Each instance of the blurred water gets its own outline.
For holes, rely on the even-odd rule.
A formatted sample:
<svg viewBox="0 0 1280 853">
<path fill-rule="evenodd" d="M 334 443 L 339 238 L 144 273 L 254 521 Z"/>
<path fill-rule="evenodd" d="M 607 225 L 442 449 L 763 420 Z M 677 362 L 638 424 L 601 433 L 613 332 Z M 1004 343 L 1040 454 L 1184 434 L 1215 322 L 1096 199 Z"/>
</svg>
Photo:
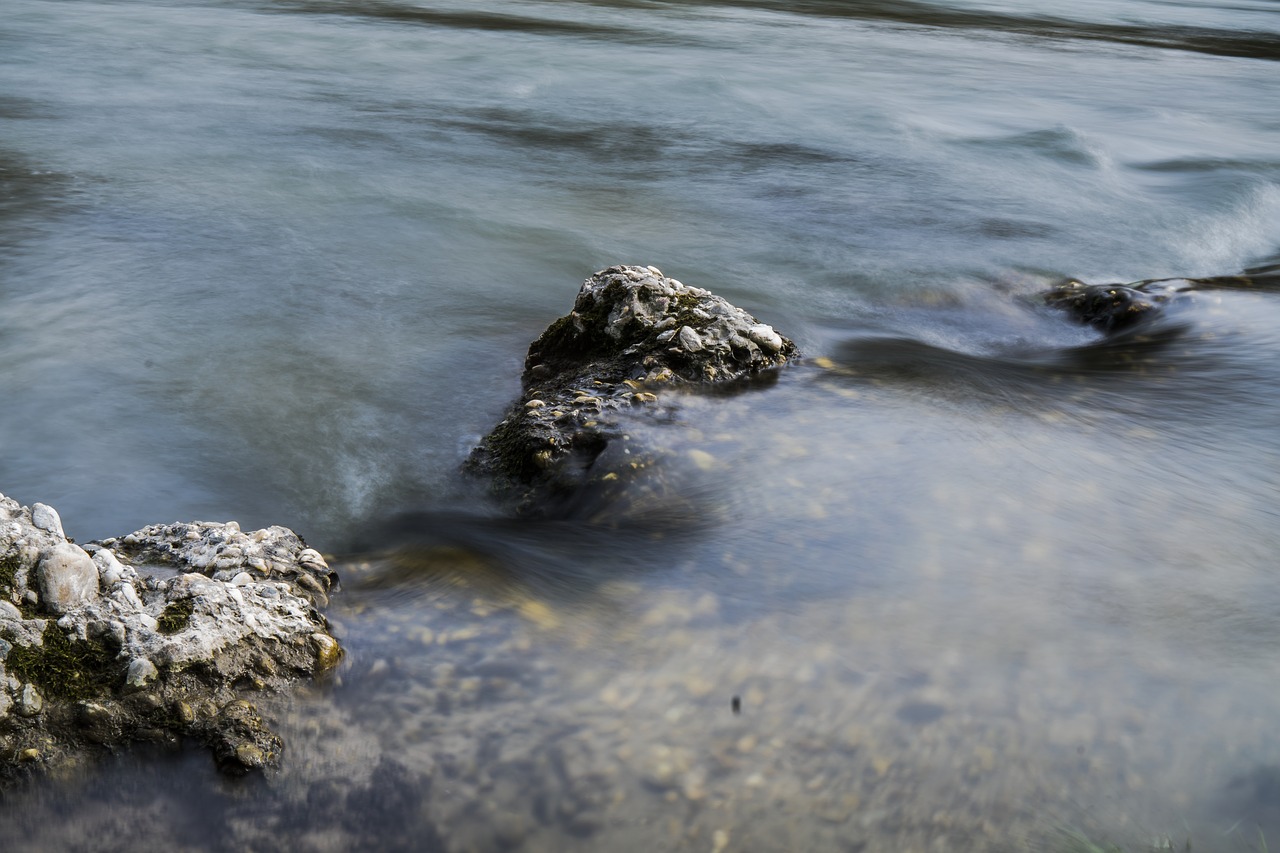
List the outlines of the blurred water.
<svg viewBox="0 0 1280 853">
<path fill-rule="evenodd" d="M 227 789 L 197 756 L 125 758 L 77 785 L 51 779 L 0 808 L 33 849 L 100 846 L 104 826 L 175 849 L 388 847 L 458 849 L 1016 849 L 1066 824 L 1120 839 L 1194 834 L 1198 849 L 1247 849 L 1259 825 L 1276 837 L 1275 564 L 1280 463 L 1280 299 L 1264 293 L 1214 293 L 1172 311 L 1155 343 L 1097 345 L 1096 334 L 1034 307 L 1033 294 L 1066 275 L 1096 282 L 1233 273 L 1280 254 L 1280 7 L 1273 2 L 926 3 L 922 2 L 209 2 L 7 0 L 0 36 L 0 491 L 58 506 L 71 536 L 92 540 L 160 521 L 201 518 L 293 526 L 318 548 L 347 553 L 394 517 L 407 550 L 391 568 L 352 556 L 334 611 L 351 655 L 336 681 L 276 711 L 292 750 L 280 775 Z M 524 350 L 595 268 L 646 262 L 740 304 L 820 358 L 747 395 L 683 400 L 679 424 L 635 429 L 670 451 L 696 512 L 688 529 L 524 525 L 503 519 L 457 471 L 468 448 L 515 395 Z M 205 833 L 178 829 L 219 801 Z"/>
</svg>

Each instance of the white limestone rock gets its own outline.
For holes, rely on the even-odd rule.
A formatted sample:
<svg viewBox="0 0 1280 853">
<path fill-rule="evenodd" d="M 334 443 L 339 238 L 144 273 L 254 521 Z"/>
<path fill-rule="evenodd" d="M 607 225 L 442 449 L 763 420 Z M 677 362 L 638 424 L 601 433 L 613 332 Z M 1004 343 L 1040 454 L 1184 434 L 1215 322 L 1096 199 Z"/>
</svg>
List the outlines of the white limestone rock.
<svg viewBox="0 0 1280 853">
<path fill-rule="evenodd" d="M 36 527 L 52 534 L 61 539 L 66 539 L 60 517 L 56 510 L 49 506 L 41 503 L 35 503 L 31 510 L 32 522 Z"/>
<path fill-rule="evenodd" d="M 137 733 L 164 730 L 216 744 L 230 736 L 215 709 L 235 700 L 243 686 L 283 688 L 293 681 L 335 665 L 342 652 L 318 606 L 326 601 L 332 575 L 323 557 L 283 526 L 243 533 L 235 522 L 154 525 L 121 538 L 80 546 L 65 539 L 56 511 L 41 504 L 31 510 L 0 494 L 0 743 L 0 777 L 24 750 L 37 749 L 46 759 L 86 748 L 86 742 L 111 746 L 130 741 Z M 273 762 L 280 750 L 268 750 L 245 767 Z M 43 654 L 63 656 L 52 666 L 39 665 Z M 224 756 L 219 763 L 230 772 L 244 771 Z M 263 728 L 262 743 L 276 738 Z"/>
<path fill-rule="evenodd" d="M 92 600 L 98 594 L 99 574 L 97 566 L 85 551 L 77 545 L 62 541 L 42 553 L 37 570 L 40 599 L 45 606 L 57 613 L 65 613 Z"/>
</svg>

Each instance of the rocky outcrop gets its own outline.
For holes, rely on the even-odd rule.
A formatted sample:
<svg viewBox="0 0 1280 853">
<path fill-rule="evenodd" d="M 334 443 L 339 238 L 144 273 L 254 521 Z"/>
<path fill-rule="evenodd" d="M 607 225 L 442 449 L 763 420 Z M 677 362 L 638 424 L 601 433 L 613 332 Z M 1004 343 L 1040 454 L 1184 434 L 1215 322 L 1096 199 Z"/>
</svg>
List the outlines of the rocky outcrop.
<svg viewBox="0 0 1280 853">
<path fill-rule="evenodd" d="M 1154 317 L 1159 309 L 1176 301 L 1190 299 L 1194 294 L 1215 291 L 1280 291 L 1280 264 L 1250 269 L 1241 275 L 1186 279 L 1179 278 L 1146 280 L 1124 284 L 1090 285 L 1071 278 L 1045 292 L 1042 297 L 1046 305 L 1066 312 L 1079 322 L 1087 324 L 1103 332 L 1118 332 Z"/>
<path fill-rule="evenodd" d="M 604 452 L 621 434 L 621 424 L 641 411 L 661 412 L 666 394 L 673 389 L 735 382 L 767 374 L 798 355 L 794 344 L 766 324 L 706 290 L 666 277 L 656 267 L 614 266 L 592 275 L 581 287 L 571 313 L 553 322 L 529 348 L 522 377 L 523 395 L 472 454 L 468 467 L 492 477 L 503 491 L 516 491 L 522 513 L 537 513 L 586 484 L 621 480 L 647 464 L 635 447 L 613 465 Z"/>
<path fill-rule="evenodd" d="M 284 527 L 242 533 L 235 522 L 155 525 L 125 536 L 80 547 L 65 536 L 57 512 L 41 503 L 28 508 L 0 494 L 0 776 L 22 765 L 54 761 L 80 750 L 138 740 L 169 741 L 191 736 L 211 746 L 221 769 L 234 774 L 273 764 L 281 753 L 280 739 L 269 731 L 244 696 L 316 674 L 336 663 L 342 653 L 318 607 L 325 604 L 333 577 L 323 557 Z"/>
</svg>

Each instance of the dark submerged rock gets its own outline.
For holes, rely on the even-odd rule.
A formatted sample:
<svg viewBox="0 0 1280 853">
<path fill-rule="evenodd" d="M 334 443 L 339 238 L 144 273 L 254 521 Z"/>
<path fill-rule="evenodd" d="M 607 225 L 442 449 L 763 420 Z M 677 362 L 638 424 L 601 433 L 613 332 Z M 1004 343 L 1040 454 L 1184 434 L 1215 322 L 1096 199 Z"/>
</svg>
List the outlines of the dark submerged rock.
<svg viewBox="0 0 1280 853">
<path fill-rule="evenodd" d="M 522 376 L 523 395 L 473 452 L 467 467 L 493 478 L 500 490 L 518 492 L 522 513 L 544 513 L 557 497 L 569 496 L 585 484 L 619 480 L 650 464 L 642 454 L 631 453 L 622 465 L 600 462 L 607 448 L 620 436 L 620 423 L 637 411 L 662 411 L 662 395 L 672 388 L 731 383 L 764 375 L 798 356 L 794 343 L 717 295 L 664 276 L 656 267 L 614 266 L 596 273 L 583 283 L 571 312 L 552 323 L 530 347 Z"/>
<path fill-rule="evenodd" d="M 1178 278 L 1145 280 L 1131 283 L 1090 285 L 1072 278 L 1045 292 L 1042 297 L 1046 305 L 1066 312 L 1078 321 L 1104 332 L 1119 332 L 1156 316 L 1160 308 L 1181 300 L 1190 299 L 1194 293 L 1216 291 L 1253 291 L 1280 292 L 1280 264 L 1251 269 L 1240 275 L 1199 278 Z"/>
</svg>

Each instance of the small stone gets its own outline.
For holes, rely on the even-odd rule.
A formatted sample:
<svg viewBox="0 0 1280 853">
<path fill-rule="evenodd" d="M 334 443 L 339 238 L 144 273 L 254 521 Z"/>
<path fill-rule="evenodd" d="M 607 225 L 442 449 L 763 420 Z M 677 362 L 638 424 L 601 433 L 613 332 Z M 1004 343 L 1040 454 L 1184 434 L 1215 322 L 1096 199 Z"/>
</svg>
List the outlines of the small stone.
<svg viewBox="0 0 1280 853">
<path fill-rule="evenodd" d="M 238 572 L 231 580 L 230 583 L 235 586 L 243 586 L 253 582 L 253 577 L 247 572 Z"/>
<path fill-rule="evenodd" d="M 92 553 L 92 559 L 97 566 L 104 585 L 110 586 L 123 575 L 124 568 L 113 552 L 107 548 L 99 547 Z M 108 573 L 115 575 L 115 580 L 108 581 Z"/>
<path fill-rule="evenodd" d="M 19 757 L 22 762 L 30 762 L 39 760 L 41 758 L 41 754 L 39 750 L 35 748 L 29 748 L 21 751 Z"/>
<path fill-rule="evenodd" d="M 545 401 L 538 399 L 532 399 L 525 403 L 525 409 L 534 409 L 544 407 L 547 405 Z"/>
<path fill-rule="evenodd" d="M 696 331 L 687 325 L 681 327 L 676 336 L 677 343 L 687 352 L 696 352 L 701 351 L 704 347 L 703 341 Z M 779 341 L 779 348 L 782 346 Z"/>
<path fill-rule="evenodd" d="M 8 601 L 0 599 L 0 620 L 19 620 L 22 618 L 21 613 L 15 605 Z"/>
<path fill-rule="evenodd" d="M 266 762 L 266 755 L 262 749 L 252 744 L 241 744 L 235 748 L 235 759 L 243 768 L 248 769 L 262 767 Z"/>
<path fill-rule="evenodd" d="M 302 574 L 297 579 L 298 585 L 311 592 L 320 595 L 325 595 L 325 589 L 317 579 L 309 574 Z"/>
<path fill-rule="evenodd" d="M 700 801 L 706 797 L 706 773 L 699 768 L 686 773 L 682 781 L 682 792 L 687 799 L 694 802 Z"/>
<path fill-rule="evenodd" d="M 130 661 L 126 677 L 126 685 L 136 688 L 141 687 L 154 680 L 158 675 L 158 671 L 155 665 L 148 659 L 139 657 Z"/>
<path fill-rule="evenodd" d="M 99 586 L 99 576 L 98 567 L 84 550 L 73 544 L 62 542 L 42 554 L 37 570 L 41 599 L 46 606 L 60 613 L 65 612 L 89 601 L 95 597 Z"/>
<path fill-rule="evenodd" d="M 325 634 L 318 632 L 311 634 L 310 639 L 316 652 L 317 660 L 318 669 L 328 669 L 337 664 L 341 658 L 342 650 L 336 640 Z"/>
<path fill-rule="evenodd" d="M 36 527 L 53 534 L 61 539 L 65 539 L 65 535 L 59 515 L 56 510 L 49 506 L 41 503 L 35 503 L 32 508 L 32 522 Z"/>
<path fill-rule="evenodd" d="M 757 324 L 750 327 L 747 331 L 747 336 L 762 347 L 773 352 L 779 352 L 783 347 L 783 340 L 769 324 Z"/>
<path fill-rule="evenodd" d="M 688 451 L 688 455 L 690 459 L 699 470 L 706 471 L 711 471 L 716 467 L 717 461 L 713 455 L 701 449 L 694 448 Z"/>
<path fill-rule="evenodd" d="M 43 698 L 33 684 L 28 683 L 24 685 L 19 694 L 18 701 L 18 713 L 25 717 L 31 717 L 40 713 L 43 708 Z"/>
<path fill-rule="evenodd" d="M 134 609 L 140 608 L 142 605 L 136 590 L 131 583 L 122 583 L 115 589 L 114 596 L 118 601 L 125 604 Z"/>
<path fill-rule="evenodd" d="M 107 625 L 104 639 L 110 640 L 111 645 L 115 648 L 123 648 L 125 639 L 128 635 L 124 628 L 124 622 L 117 621 L 113 619 Z"/>
<path fill-rule="evenodd" d="M 173 713 L 175 718 L 184 725 L 189 725 L 195 721 L 195 714 L 194 710 L 190 704 L 180 700 L 173 703 Z"/>
<path fill-rule="evenodd" d="M 308 548 L 301 551 L 298 555 L 298 562 L 303 565 L 317 567 L 323 569 L 328 569 L 328 565 L 323 556 L 318 551 Z"/>
</svg>

